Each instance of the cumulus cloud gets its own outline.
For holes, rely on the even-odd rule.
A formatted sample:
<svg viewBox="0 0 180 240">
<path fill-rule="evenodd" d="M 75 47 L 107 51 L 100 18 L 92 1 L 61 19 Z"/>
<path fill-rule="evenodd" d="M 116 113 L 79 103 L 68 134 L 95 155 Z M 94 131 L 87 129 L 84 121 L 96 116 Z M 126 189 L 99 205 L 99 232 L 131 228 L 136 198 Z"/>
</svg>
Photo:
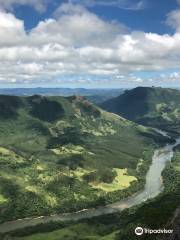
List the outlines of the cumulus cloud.
<svg viewBox="0 0 180 240">
<path fill-rule="evenodd" d="M 135 83 L 143 83 L 143 78 L 130 76 L 129 73 L 139 71 L 153 71 L 178 67 L 180 59 L 180 35 L 178 25 L 178 20 L 179 13 L 170 13 L 167 20 L 169 24 L 175 24 L 176 30 L 174 35 L 149 33 L 141 32 L 131 32 L 122 24 L 115 22 L 108 22 L 103 20 L 93 13 L 88 10 L 84 7 L 70 3 L 61 5 L 56 11 L 53 17 L 40 22 L 37 26 L 27 33 L 24 28 L 24 24 L 22 20 L 17 19 L 12 13 L 0 12 L 0 82 L 34 82 L 65 81 L 63 76 L 77 76 L 82 75 L 83 79 L 75 78 L 70 78 L 82 84 L 85 80 L 89 85 L 95 77 L 99 79 L 103 76 L 103 81 L 109 79 L 112 81 L 121 83 L 126 80 L 122 76 Z"/>
<path fill-rule="evenodd" d="M 122 24 L 114 22 L 106 22 L 100 19 L 100 18 L 83 7 L 78 5 L 68 4 L 62 4 L 54 13 L 56 19 L 54 22 L 52 21 L 49 22 L 47 28 L 47 23 L 40 23 L 34 31 L 42 33 L 51 31 L 54 36 L 58 33 L 63 33 L 62 37 L 71 44 L 80 45 L 85 45 L 92 44 L 98 45 L 96 44 L 102 45 L 103 43 L 113 41 L 115 35 L 120 34 L 127 32 L 127 28 Z"/>
<path fill-rule="evenodd" d="M 11 10 L 11 11 L 13 10 L 15 6 L 22 5 L 28 5 L 32 7 L 36 10 L 40 12 L 42 12 L 46 9 L 46 5 L 48 1 L 49 0 L 0 0 L 0 8 L 6 10 Z"/>
<path fill-rule="evenodd" d="M 10 13 L 0 12 L 0 47 L 4 48 L 4 47 L 12 45 L 12 46 L 20 44 L 23 42 L 26 36 L 26 34 L 24 28 L 24 23 L 20 20 L 17 19 L 14 15 Z"/>
</svg>

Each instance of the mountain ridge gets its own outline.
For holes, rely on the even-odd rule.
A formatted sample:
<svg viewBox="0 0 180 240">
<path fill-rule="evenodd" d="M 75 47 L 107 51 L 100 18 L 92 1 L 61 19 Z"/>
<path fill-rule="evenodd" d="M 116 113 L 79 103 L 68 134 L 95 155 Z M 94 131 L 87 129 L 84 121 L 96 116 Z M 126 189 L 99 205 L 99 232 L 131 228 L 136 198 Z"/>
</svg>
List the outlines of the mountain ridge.
<svg viewBox="0 0 180 240">
<path fill-rule="evenodd" d="M 123 94 L 115 98 L 106 101 L 102 104 L 100 106 L 104 109 L 108 111 L 113 112 L 122 116 L 139 124 L 147 125 L 148 126 L 160 128 L 165 130 L 169 128 L 169 131 L 174 132 L 180 131 L 179 127 L 180 125 L 179 117 L 180 115 L 180 91 L 175 89 L 166 88 L 144 87 L 137 87 L 137 88 L 130 90 L 125 91 Z"/>
</svg>

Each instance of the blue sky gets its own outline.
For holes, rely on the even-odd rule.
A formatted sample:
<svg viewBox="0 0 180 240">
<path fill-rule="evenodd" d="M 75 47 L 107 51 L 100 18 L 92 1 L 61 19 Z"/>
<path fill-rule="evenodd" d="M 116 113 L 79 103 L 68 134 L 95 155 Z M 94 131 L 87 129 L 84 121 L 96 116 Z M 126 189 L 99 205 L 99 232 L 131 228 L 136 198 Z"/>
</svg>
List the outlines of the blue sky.
<svg viewBox="0 0 180 240">
<path fill-rule="evenodd" d="M 123 3 L 122 7 L 118 5 L 118 1 L 106 0 L 102 2 L 111 2 L 108 4 L 85 4 L 90 1 L 82 1 L 84 0 L 76 1 L 70 1 L 76 3 L 86 6 L 93 12 L 99 16 L 107 21 L 115 20 L 125 24 L 128 27 L 134 30 L 141 30 L 147 32 L 155 32 L 160 34 L 167 33 L 172 33 L 172 29 L 165 24 L 167 14 L 171 11 L 180 7 L 176 0 L 146 0 L 141 2 L 143 2 L 142 8 L 136 10 L 136 4 L 142 1 L 133 0 L 131 2 L 133 1 L 132 8 L 134 5 L 135 9 L 128 9 L 128 4 L 126 9 Z M 39 21 L 52 17 L 53 13 L 59 5 L 63 3 L 67 3 L 69 1 L 57 0 L 51 0 L 47 5 L 46 10 L 42 12 L 37 12 L 34 8 L 27 5 L 21 6 L 23 5 L 16 5 L 14 14 L 15 13 L 16 17 L 21 19 L 25 21 L 26 29 L 31 29 L 37 25 Z"/>
<path fill-rule="evenodd" d="M 69 1 L 57 0 L 0 0 L 0 87 L 29 87 L 33 86 L 58 87 L 85 87 L 90 88 L 99 87 L 108 88 L 133 87 L 141 85 L 148 86 L 180 87 L 180 0 L 73 0 Z"/>
</svg>

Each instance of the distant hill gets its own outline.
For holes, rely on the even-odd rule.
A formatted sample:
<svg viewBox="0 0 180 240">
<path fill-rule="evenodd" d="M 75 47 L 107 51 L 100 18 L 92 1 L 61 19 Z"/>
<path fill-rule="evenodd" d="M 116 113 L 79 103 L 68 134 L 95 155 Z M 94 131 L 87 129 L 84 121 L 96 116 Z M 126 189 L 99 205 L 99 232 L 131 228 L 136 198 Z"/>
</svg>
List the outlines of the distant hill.
<svg viewBox="0 0 180 240">
<path fill-rule="evenodd" d="M 36 216 L 61 212 L 75 211 L 81 209 L 88 208 L 118 200 L 140 190 L 145 182 L 145 176 L 151 162 L 152 155 L 156 144 L 168 140 L 151 129 L 138 125 L 119 116 L 105 111 L 94 105 L 85 98 L 81 96 L 61 97 L 48 97 L 36 95 L 28 97 L 8 96 L 0 95 L 0 207 L 0 222 L 30 216 Z"/>
<path fill-rule="evenodd" d="M 162 88 L 148 87 L 138 87 L 131 90 L 126 91 L 121 95 L 106 101 L 100 106 L 108 111 L 109 111 L 120 115 L 124 117 L 137 123 L 143 124 L 148 126 L 157 127 L 162 129 L 166 129 L 173 132 L 180 132 L 180 90 Z"/>
<path fill-rule="evenodd" d="M 124 89 L 95 89 L 75 88 L 43 88 L 39 87 L 37 88 L 1 88 L 0 90 L 0 94 L 8 95 L 23 96 L 41 95 L 46 96 L 70 96 L 74 95 L 81 96 L 86 96 L 91 102 L 96 103 L 102 103 L 102 102 L 114 97 L 118 96 L 124 92 Z"/>
</svg>

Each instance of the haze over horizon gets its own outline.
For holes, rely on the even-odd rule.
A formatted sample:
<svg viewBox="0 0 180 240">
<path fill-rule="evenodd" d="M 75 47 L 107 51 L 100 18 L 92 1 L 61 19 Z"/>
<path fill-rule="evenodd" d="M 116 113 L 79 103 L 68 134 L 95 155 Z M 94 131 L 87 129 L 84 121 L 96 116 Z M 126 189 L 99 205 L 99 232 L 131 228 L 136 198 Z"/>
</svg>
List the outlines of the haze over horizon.
<svg viewBox="0 0 180 240">
<path fill-rule="evenodd" d="M 82 1 L 76 0 L 53 0 L 45 1 L 41 0 L 37 1 L 33 0 L 0 0 L 0 78 L 0 87 L 39 87 L 102 88 L 132 88 L 140 85 L 145 86 L 180 87 L 180 69 L 179 65 L 180 55 L 180 0 L 157 1 L 153 0 L 111 0 L 107 1 L 101 0 L 86 0 Z"/>
</svg>

